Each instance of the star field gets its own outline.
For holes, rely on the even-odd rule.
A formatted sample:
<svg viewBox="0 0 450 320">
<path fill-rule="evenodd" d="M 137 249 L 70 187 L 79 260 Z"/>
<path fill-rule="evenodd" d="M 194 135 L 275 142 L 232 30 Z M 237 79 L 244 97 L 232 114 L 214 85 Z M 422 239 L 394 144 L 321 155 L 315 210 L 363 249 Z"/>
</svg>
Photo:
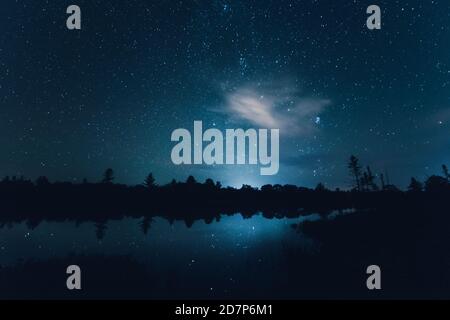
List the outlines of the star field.
<svg viewBox="0 0 450 320">
<path fill-rule="evenodd" d="M 168 183 L 172 178 L 183 180 L 191 173 L 200 180 L 210 177 L 227 185 L 286 183 L 313 186 L 321 181 L 332 187 L 348 187 L 350 182 L 346 168 L 347 158 L 353 153 L 377 172 L 388 171 L 393 183 L 404 186 L 412 175 L 421 179 L 438 171 L 441 164 L 450 162 L 449 142 L 450 102 L 450 3 L 444 0 L 416 1 L 238 1 L 112 1 L 7 1 L 0 12 L 0 175 L 47 176 L 52 180 L 98 180 L 106 167 L 114 168 L 118 182 L 140 184 L 148 172 L 153 172 L 158 183 Z M 277 176 L 260 177 L 258 168 L 249 166 L 225 166 L 203 167 L 172 165 L 170 158 L 171 147 L 170 133 L 179 127 L 192 130 L 193 120 L 202 120 L 205 126 L 222 129 L 256 127 L 255 123 L 243 119 L 229 108 L 230 97 L 256 97 L 271 110 L 271 119 L 291 119 L 280 132 L 280 170 Z M 82 30 L 66 29 L 66 7 L 76 3 L 82 10 Z M 368 30 L 366 8 L 372 4 L 380 5 L 382 12 L 382 30 Z"/>
</svg>

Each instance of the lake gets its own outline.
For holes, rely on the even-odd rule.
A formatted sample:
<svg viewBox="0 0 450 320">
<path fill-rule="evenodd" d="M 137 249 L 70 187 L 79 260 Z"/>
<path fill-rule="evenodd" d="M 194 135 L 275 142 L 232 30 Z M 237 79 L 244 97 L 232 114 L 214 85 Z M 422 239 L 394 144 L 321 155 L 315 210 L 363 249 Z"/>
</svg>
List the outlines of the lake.
<svg viewBox="0 0 450 320">
<path fill-rule="evenodd" d="M 174 221 L 171 225 L 166 219 L 158 217 L 147 219 L 126 218 L 105 223 L 86 222 L 79 224 L 72 222 L 43 222 L 32 228 L 23 223 L 4 226 L 0 231 L 0 265 L 4 268 L 14 270 L 14 275 L 20 278 L 20 270 L 27 273 L 26 278 L 42 267 L 45 271 L 41 274 L 34 274 L 38 278 L 48 278 L 46 283 L 52 283 L 55 279 L 66 278 L 64 262 L 79 265 L 83 273 L 83 288 L 89 297 L 87 277 L 94 282 L 104 275 L 105 269 L 113 275 L 107 287 L 110 295 L 115 290 L 114 296 L 125 297 L 137 294 L 155 298 L 176 297 L 235 297 L 253 295 L 257 296 L 264 292 L 289 283 L 289 254 L 292 250 L 312 254 L 319 251 L 319 245 L 301 233 L 296 231 L 292 226 L 306 221 L 318 220 L 320 216 L 314 214 L 305 217 L 276 219 L 268 219 L 259 214 L 246 218 L 239 214 L 228 216 L 221 216 L 219 221 L 215 220 L 208 224 L 199 219 L 189 228 L 184 221 Z M 132 280 L 137 274 L 130 276 L 125 293 L 119 280 L 114 286 L 117 276 L 122 277 L 137 267 L 149 282 L 148 291 L 137 285 L 134 293 Z M 28 296 L 28 290 L 22 292 L 15 290 L 14 294 Z M 61 281 L 61 291 L 66 282 Z"/>
</svg>

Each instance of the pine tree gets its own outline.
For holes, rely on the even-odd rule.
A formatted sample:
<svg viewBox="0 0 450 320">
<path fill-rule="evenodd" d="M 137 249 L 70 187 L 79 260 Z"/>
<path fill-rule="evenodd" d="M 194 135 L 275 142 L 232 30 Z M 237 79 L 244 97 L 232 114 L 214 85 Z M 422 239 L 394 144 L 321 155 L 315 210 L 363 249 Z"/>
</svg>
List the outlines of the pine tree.
<svg viewBox="0 0 450 320">
<path fill-rule="evenodd" d="M 419 192 L 423 190 L 423 184 L 413 177 L 412 176 L 411 181 L 408 187 L 408 190 L 412 192 Z"/>
<path fill-rule="evenodd" d="M 443 169 L 444 176 L 448 182 L 450 182 L 450 178 L 449 171 L 446 165 L 444 165 L 446 164 L 442 165 L 442 169 Z"/>
<path fill-rule="evenodd" d="M 154 186 L 155 188 L 155 178 L 154 178 L 152 173 L 149 173 L 145 180 L 144 181 L 144 186 L 148 188 L 149 189 L 153 188 Z"/>
<path fill-rule="evenodd" d="M 357 158 L 353 155 L 352 155 L 349 162 L 348 167 L 352 176 L 354 177 L 356 183 L 356 187 L 359 192 L 361 189 L 360 179 L 361 173 L 361 167 L 360 167 L 358 158 Z"/>
<path fill-rule="evenodd" d="M 103 177 L 102 182 L 103 183 L 111 184 L 114 180 L 114 173 L 113 169 L 109 168 L 104 172 L 104 173 Z"/>
</svg>

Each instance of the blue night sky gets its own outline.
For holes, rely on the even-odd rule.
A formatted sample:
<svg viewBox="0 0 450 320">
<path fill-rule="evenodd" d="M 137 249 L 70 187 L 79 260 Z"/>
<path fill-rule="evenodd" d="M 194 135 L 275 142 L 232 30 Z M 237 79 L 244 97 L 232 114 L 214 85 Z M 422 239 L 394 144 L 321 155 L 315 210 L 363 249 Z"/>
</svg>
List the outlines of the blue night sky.
<svg viewBox="0 0 450 320">
<path fill-rule="evenodd" d="M 210 177 L 227 185 L 278 183 L 311 186 L 323 181 L 327 186 L 348 188 L 351 182 L 346 165 L 350 155 L 355 154 L 376 173 L 388 171 L 391 182 L 403 187 L 412 175 L 422 180 L 428 175 L 439 173 L 441 164 L 450 162 L 450 4 L 449 0 L 361 1 L 288 0 L 129 1 L 57 1 L 5 0 L 0 6 L 0 175 L 23 175 L 32 179 L 45 174 L 51 180 L 98 181 L 106 167 L 114 168 L 117 182 L 139 184 L 150 171 L 160 183 L 167 183 L 173 178 L 184 181 L 190 173 L 200 180 Z M 193 120 L 202 120 L 205 128 L 261 128 L 274 125 L 280 129 L 280 170 L 276 176 L 259 176 L 259 166 L 175 166 L 171 161 L 171 132 L 179 127 L 193 130 Z M 83 29 L 70 31 L 66 27 L 66 9 L 72 3 L 81 7 Z M 366 8 L 373 3 L 382 8 L 382 29 L 370 31 L 366 26 Z"/>
</svg>

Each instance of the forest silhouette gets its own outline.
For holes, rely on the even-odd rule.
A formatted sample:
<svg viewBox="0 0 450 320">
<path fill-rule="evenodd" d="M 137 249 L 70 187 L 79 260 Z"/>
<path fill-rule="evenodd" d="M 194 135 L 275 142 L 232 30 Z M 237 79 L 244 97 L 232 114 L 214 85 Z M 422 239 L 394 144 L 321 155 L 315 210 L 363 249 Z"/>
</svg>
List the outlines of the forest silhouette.
<svg viewBox="0 0 450 320">
<path fill-rule="evenodd" d="M 145 217 L 141 226 L 144 234 L 150 229 L 152 217 L 160 216 L 172 223 L 176 220 L 184 220 L 188 228 L 197 220 L 203 220 L 207 223 L 220 219 L 221 214 L 230 215 L 239 213 L 248 218 L 260 212 L 267 218 L 296 217 L 313 213 L 324 215 L 337 211 L 348 209 L 361 210 L 411 210 L 424 209 L 441 210 L 447 208 L 450 194 L 450 176 L 446 165 L 442 166 L 442 175 L 429 176 L 423 183 L 413 177 L 407 190 L 403 191 L 391 184 L 385 174 L 374 175 L 370 167 L 363 168 L 356 156 L 351 156 L 347 166 L 354 185 L 348 190 L 328 190 L 322 182 L 314 188 L 308 188 L 291 185 L 265 185 L 260 188 L 244 185 L 240 188 L 225 187 L 209 178 L 203 183 L 198 182 L 193 176 L 189 176 L 185 182 L 172 181 L 165 185 L 157 185 L 152 173 L 148 174 L 142 184 L 133 186 L 114 183 L 114 171 L 109 167 L 98 182 L 88 182 L 85 178 L 82 183 L 60 182 L 51 183 L 44 175 L 33 182 L 22 177 L 5 177 L 0 183 L 0 226 L 25 221 L 30 228 L 36 228 L 43 220 L 54 221 L 70 220 L 79 223 L 87 221 L 96 222 L 98 236 L 102 238 L 107 221 L 120 219 L 124 217 Z"/>
<path fill-rule="evenodd" d="M 43 220 L 60 222 L 73 221 L 78 224 L 87 221 L 95 223 L 97 239 L 105 237 L 109 220 L 117 220 L 127 217 L 138 218 L 141 232 L 150 234 L 154 217 L 162 217 L 171 222 L 182 220 L 188 228 L 199 219 L 208 224 L 220 220 L 222 216 L 240 213 L 245 219 L 261 213 L 265 218 L 293 218 L 314 213 L 322 218 L 312 221 L 305 220 L 288 226 L 286 231 L 297 232 L 314 240 L 320 250 L 316 253 L 305 252 L 294 243 L 284 242 L 280 251 L 282 260 L 269 262 L 277 264 L 274 273 L 261 279 L 259 262 L 248 261 L 246 256 L 237 255 L 235 259 L 245 259 L 246 276 L 230 289 L 225 266 L 185 274 L 181 266 L 167 265 L 167 272 L 160 272 L 147 268 L 131 256 L 70 256 L 41 261 L 24 261 L 11 267 L 0 268 L 0 290 L 5 297 L 34 298 L 103 298 L 107 297 L 120 298 L 211 298 L 211 283 L 229 291 L 214 291 L 214 298 L 366 298 L 375 299 L 398 298 L 450 298 L 449 249 L 450 220 L 449 211 L 450 183 L 448 168 L 442 165 L 442 175 L 432 175 L 422 182 L 412 177 L 408 189 L 403 191 L 391 184 L 387 175 L 373 174 L 371 168 L 361 166 L 358 159 L 352 155 L 347 165 L 353 184 L 349 190 L 328 190 L 323 183 L 313 189 L 289 185 L 266 185 L 258 189 L 244 184 L 240 189 L 224 187 L 210 179 L 200 184 L 192 175 L 184 182 L 173 181 L 166 185 L 158 186 L 152 174 L 148 175 L 140 186 L 128 186 L 114 183 L 114 170 L 107 169 L 98 183 L 51 183 L 44 176 L 32 182 L 22 178 L 5 178 L 0 184 L 1 205 L 0 210 L 0 224 L 4 226 L 25 222 L 30 229 L 36 228 Z M 86 267 L 89 287 L 76 296 L 61 287 L 65 274 L 58 272 L 70 263 L 79 263 Z M 381 265 L 383 272 L 383 291 L 371 292 L 365 286 L 365 268 L 372 264 Z M 108 281 L 123 273 L 129 275 L 118 282 Z"/>
</svg>

